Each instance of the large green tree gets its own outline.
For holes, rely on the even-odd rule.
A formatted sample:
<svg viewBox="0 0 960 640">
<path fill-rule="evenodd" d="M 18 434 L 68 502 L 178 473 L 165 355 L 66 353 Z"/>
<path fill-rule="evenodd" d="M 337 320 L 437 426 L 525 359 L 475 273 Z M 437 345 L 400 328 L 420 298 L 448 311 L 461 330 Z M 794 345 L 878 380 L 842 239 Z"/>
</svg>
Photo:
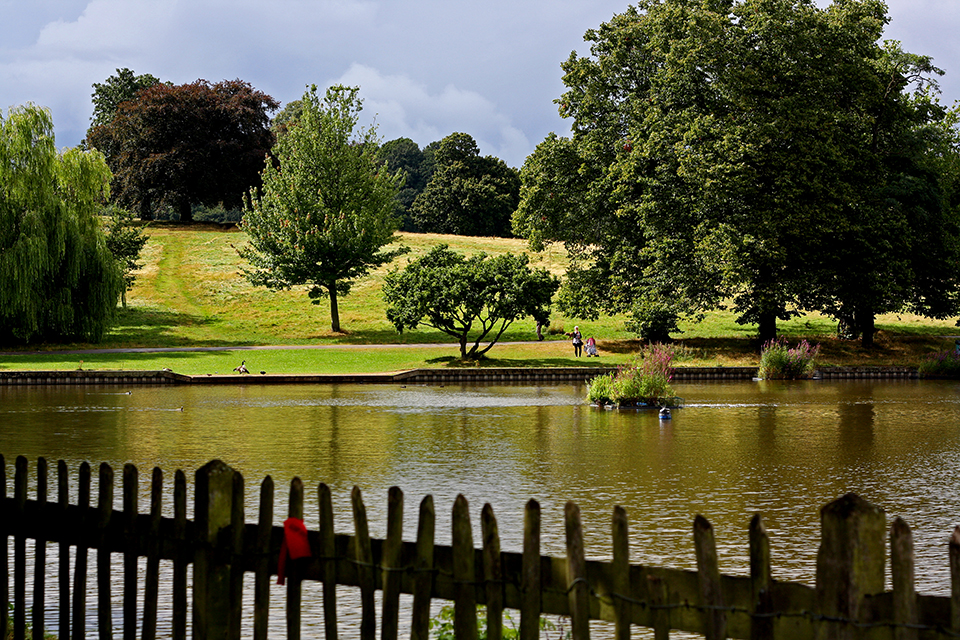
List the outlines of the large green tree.
<svg viewBox="0 0 960 640">
<path fill-rule="evenodd" d="M 384 143 L 378 153 L 379 160 L 385 164 L 390 172 L 401 172 L 404 180 L 398 193 L 397 204 L 397 212 L 403 222 L 403 229 L 409 231 L 419 231 L 412 217 L 411 209 L 414 201 L 425 188 L 431 177 L 433 166 L 429 163 L 425 154 L 414 141 L 408 138 L 400 138 Z"/>
<path fill-rule="evenodd" d="M 510 218 L 519 201 L 520 180 L 517 172 L 499 159 L 492 156 L 481 157 L 475 140 L 466 133 L 453 133 L 442 140 L 435 154 L 435 168 L 426 188 L 416 198 L 411 208 L 413 219 L 421 231 L 476 236 L 510 236 Z"/>
<path fill-rule="evenodd" d="M 435 328 L 457 339 L 462 358 L 475 358 L 488 352 L 511 324 L 519 318 L 531 316 L 540 324 L 548 325 L 551 300 L 559 285 L 558 279 L 544 269 L 531 269 L 527 255 L 506 254 L 490 257 L 482 253 L 467 257 L 449 249 L 447 245 L 439 245 L 422 257 L 412 261 L 402 270 L 394 269 L 384 279 L 383 293 L 387 306 L 387 317 L 400 332 L 423 325 Z"/>
<path fill-rule="evenodd" d="M 53 124 L 49 111 L 33 105 L 11 108 L 5 119 L 0 116 L 0 343 L 6 344 L 42 341 L 99 340 L 110 326 L 123 286 L 119 265 L 108 249 L 98 216 L 108 194 L 110 173 L 101 153 L 73 148 L 58 152 L 55 146 Z"/>
<path fill-rule="evenodd" d="M 572 119 L 571 160 L 555 170 L 547 156 L 558 151 L 557 141 L 538 148 L 524 177 L 524 200 L 515 218 L 515 230 L 523 235 L 567 242 L 579 262 L 568 283 L 574 293 L 586 287 L 613 292 L 602 304 L 634 312 L 637 323 L 668 328 L 677 314 L 693 315 L 731 302 L 742 323 L 757 323 L 762 340 L 775 337 L 777 320 L 809 308 L 848 310 L 856 302 L 842 300 L 838 281 L 848 280 L 861 265 L 848 239 L 859 239 L 858 252 L 884 249 L 875 234 L 902 222 L 882 191 L 898 180 L 896 156 L 920 128 L 943 116 L 907 96 L 908 88 L 936 71 L 925 57 L 907 57 L 905 66 L 890 62 L 900 54 L 877 43 L 888 19 L 879 0 L 839 0 L 823 10 L 810 0 L 644 0 L 585 36 L 591 44 L 590 56 L 573 55 L 563 64 L 568 91 L 559 99 L 561 115 Z M 904 304 L 913 281 L 875 291 L 874 310 Z M 574 207 L 544 207 L 537 203 L 564 184 L 575 184 Z M 901 254 L 878 255 L 873 263 L 900 261 Z"/>
<path fill-rule="evenodd" d="M 88 146 L 102 150 L 114 175 L 112 186 L 116 203 L 137 211 L 142 219 L 152 219 L 157 208 L 170 207 L 184 221 L 192 220 L 192 204 L 241 208 L 244 192 L 259 184 L 259 173 L 274 141 L 274 135 L 269 126 L 269 113 L 279 106 L 274 99 L 240 80 L 223 81 L 215 84 L 200 79 L 193 83 L 181 85 L 156 84 L 141 90 L 136 99 L 120 103 L 112 119 L 106 124 L 93 127 L 87 137 Z"/>
<path fill-rule="evenodd" d="M 261 191 L 252 191 L 241 227 L 248 235 L 251 244 L 240 251 L 253 267 L 243 272 L 253 284 L 274 289 L 285 289 L 307 284 L 309 297 L 317 305 L 325 295 L 330 299 L 331 329 L 341 332 L 338 298 L 349 293 L 353 281 L 367 274 L 371 269 L 389 262 L 406 249 L 384 250 L 394 239 L 398 223 L 393 212 L 399 176 L 385 171 L 375 158 L 378 147 L 375 127 L 358 127 L 358 119 L 362 104 L 356 87 L 333 86 L 320 98 L 314 85 L 305 92 L 298 120 L 279 133 L 272 157 L 263 167 Z"/>
<path fill-rule="evenodd" d="M 94 83 L 92 96 L 93 112 L 91 118 L 91 128 L 107 125 L 112 121 L 121 103 L 135 100 L 141 90 L 160 84 L 161 80 L 150 74 L 135 75 L 133 71 L 127 68 L 116 69 L 116 75 L 110 76 L 102 83 Z"/>
</svg>

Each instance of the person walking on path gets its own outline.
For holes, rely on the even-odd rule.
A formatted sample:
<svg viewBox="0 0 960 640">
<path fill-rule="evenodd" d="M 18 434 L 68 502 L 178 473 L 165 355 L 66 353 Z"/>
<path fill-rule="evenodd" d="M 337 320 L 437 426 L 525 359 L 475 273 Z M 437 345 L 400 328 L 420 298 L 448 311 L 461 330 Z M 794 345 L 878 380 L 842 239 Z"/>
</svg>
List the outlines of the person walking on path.
<svg viewBox="0 0 960 640">
<path fill-rule="evenodd" d="M 583 344 L 582 335 L 577 325 L 572 333 L 565 333 L 572 338 L 572 343 L 574 350 L 575 357 L 581 357 Z"/>
</svg>

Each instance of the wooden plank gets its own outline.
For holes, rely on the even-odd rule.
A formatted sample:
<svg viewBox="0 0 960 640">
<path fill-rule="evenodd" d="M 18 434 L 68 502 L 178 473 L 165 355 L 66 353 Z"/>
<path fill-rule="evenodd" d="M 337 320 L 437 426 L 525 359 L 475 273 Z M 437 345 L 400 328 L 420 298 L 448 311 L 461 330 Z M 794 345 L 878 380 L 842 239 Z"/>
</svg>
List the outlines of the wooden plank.
<svg viewBox="0 0 960 640">
<path fill-rule="evenodd" d="M 58 560 L 58 589 L 59 601 L 58 632 L 60 640 L 69 640 L 70 634 L 70 544 L 63 540 L 59 545 Z M 58 510 L 62 517 L 66 514 L 69 504 L 69 472 L 65 461 L 61 459 L 58 463 Z M 0 464 L 2 464 L 2 457 L 0 457 Z"/>
<path fill-rule="evenodd" d="M 919 636 L 916 626 L 919 621 L 917 595 L 915 589 L 915 564 L 914 545 L 910 528 L 902 518 L 897 517 L 891 527 L 890 538 L 893 602 L 893 616 L 895 625 L 894 630 L 894 640 L 917 640 Z"/>
<path fill-rule="evenodd" d="M 653 621 L 654 636 L 655 640 L 668 640 L 672 626 L 671 621 L 671 613 L 669 607 L 668 589 L 665 581 L 660 576 L 652 575 L 648 575 L 648 590 L 650 597 Z"/>
<path fill-rule="evenodd" d="M 613 582 L 613 593 L 609 595 L 612 601 L 615 612 L 615 639 L 620 640 L 629 640 L 631 633 L 631 624 L 632 616 L 631 603 L 628 599 L 630 591 L 629 529 L 626 510 L 617 504 L 613 509 L 612 524 L 613 558 L 612 562 Z"/>
<path fill-rule="evenodd" d="M 486 586 L 487 632 L 486 640 L 501 640 L 503 635 L 503 608 L 504 594 L 500 539 L 497 521 L 491 505 L 487 502 L 481 512 L 481 522 L 483 553 L 483 575 Z"/>
<path fill-rule="evenodd" d="M 457 640 L 477 640 L 478 634 L 476 590 L 475 557 L 468 503 L 464 495 L 458 494 L 453 507 L 452 526 L 453 577 L 455 594 L 454 605 L 454 632 Z"/>
<path fill-rule="evenodd" d="M 106 531 L 109 525 L 113 509 L 113 496 L 114 470 L 106 463 L 100 463 L 99 478 L 96 535 L 98 549 L 97 554 L 98 627 L 99 636 L 103 640 L 111 640 L 113 636 L 112 630 L 111 565 L 111 555 L 109 550 L 105 548 Z"/>
<path fill-rule="evenodd" d="M 254 587 L 254 640 L 266 640 L 268 635 L 269 621 L 270 591 L 270 572 L 271 536 L 273 528 L 274 494 L 274 483 L 269 475 L 261 482 L 256 543 L 256 553 Z"/>
<path fill-rule="evenodd" d="M 42 536 L 35 537 L 33 598 L 32 607 L 32 622 L 31 637 L 43 638 L 45 634 L 45 588 L 46 566 L 46 539 Z M 36 501 L 42 514 L 46 509 L 48 496 L 48 466 L 45 458 L 39 457 L 37 463 L 37 480 Z"/>
<path fill-rule="evenodd" d="M 538 640 L 540 635 L 541 595 L 541 567 L 540 544 L 541 513 L 539 503 L 531 499 L 525 507 L 524 520 L 524 537 L 522 559 L 520 595 L 521 599 L 520 614 L 520 640 Z"/>
<path fill-rule="evenodd" d="M 589 585 L 587 581 L 585 554 L 583 543 L 582 525 L 579 508 L 574 502 L 567 502 L 565 506 L 565 525 L 567 560 L 567 585 L 571 614 L 571 630 L 573 640 L 589 640 L 590 633 L 589 622 L 590 618 Z"/>
<path fill-rule="evenodd" d="M 955 634 L 960 634 L 960 525 L 957 525 L 952 534 L 949 541 L 949 559 L 951 582 L 950 609 L 950 630 Z"/>
<path fill-rule="evenodd" d="M 123 467 L 122 485 L 123 527 L 127 541 L 123 557 L 123 640 L 136 640 L 137 632 L 138 567 L 138 558 L 136 546 L 136 518 L 138 514 L 138 494 L 139 486 L 137 469 L 133 464 L 127 463 Z"/>
<path fill-rule="evenodd" d="M 299 563 L 288 560 L 287 565 L 288 569 L 287 586 L 286 619 L 287 636 L 288 640 L 299 640 L 301 636 L 301 584 L 302 578 L 299 568 Z M 303 520 L 303 513 L 304 489 L 302 480 L 295 476 L 291 482 L 289 498 L 288 517 Z"/>
<path fill-rule="evenodd" d="M 88 552 L 87 534 L 85 533 L 81 538 L 76 550 L 73 593 L 72 632 L 72 640 L 84 640 L 86 628 L 86 602 L 87 580 Z M 87 514 L 91 501 L 91 486 L 92 472 L 89 463 L 84 462 L 79 466 L 78 477 L 78 493 L 77 504 L 82 513 Z M 87 524 L 85 516 L 83 524 Z M 85 525 L 83 530 L 89 529 Z"/>
<path fill-rule="evenodd" d="M 13 620 L 14 640 L 25 640 L 26 616 L 25 594 L 26 590 L 26 539 L 23 533 L 22 524 L 25 518 L 24 513 L 27 495 L 27 472 L 28 462 L 24 456 L 18 456 L 15 465 L 14 496 L 16 506 L 15 527 L 16 533 L 14 541 L 14 599 Z"/>
<path fill-rule="evenodd" d="M 218 640 L 229 637 L 230 631 L 234 624 L 231 618 L 234 610 L 231 604 L 231 563 L 228 531 L 232 523 L 233 499 L 236 472 L 220 460 L 214 460 L 204 466 L 195 473 L 195 515 L 196 547 L 194 555 L 193 576 L 193 613 L 192 636 L 193 640 Z"/>
<path fill-rule="evenodd" d="M 402 573 L 401 553 L 403 546 L 403 493 L 399 487 L 393 486 L 388 491 L 387 535 L 383 545 L 382 562 L 382 610 L 381 639 L 386 640 L 396 640 L 399 632 L 399 601 Z"/>
<path fill-rule="evenodd" d="M 723 640 L 726 636 L 726 613 L 719 608 L 724 606 L 718 558 L 712 525 L 702 515 L 697 515 L 694 521 L 694 540 L 697 563 L 697 568 L 700 596 L 700 604 L 705 607 L 703 611 L 703 634 L 707 640 Z"/>
<path fill-rule="evenodd" d="M 143 605 L 142 636 L 143 640 L 154 640 L 156 636 L 159 589 L 160 527 L 162 515 L 163 472 L 159 467 L 153 467 L 151 481 L 150 522 L 148 534 L 150 540 L 147 555 Z"/>
<path fill-rule="evenodd" d="M 187 569 L 190 556 L 187 545 L 187 490 L 185 473 L 179 469 L 175 471 L 174 486 L 174 540 L 177 550 L 174 560 L 172 581 L 173 599 L 172 634 L 173 640 L 186 640 L 187 618 Z"/>
<path fill-rule="evenodd" d="M 355 552 L 354 559 L 357 565 L 361 594 L 361 621 L 360 634 L 361 640 L 374 640 L 376 636 L 376 622 L 375 599 L 376 578 L 366 512 L 359 487 L 354 486 L 351 495 L 352 506 L 355 530 Z"/>
<path fill-rule="evenodd" d="M 420 505 L 415 558 L 413 562 L 414 573 L 413 602 L 411 626 L 411 640 L 429 640 L 429 628 L 431 595 L 433 590 L 434 572 L 435 509 L 432 496 L 428 495 L 422 499 Z"/>
<path fill-rule="evenodd" d="M 229 638 L 241 638 L 242 606 L 243 585 L 244 575 L 242 558 L 244 546 L 245 514 L 245 485 L 242 473 L 234 472 L 230 524 L 231 530 L 230 569 Z"/>
<path fill-rule="evenodd" d="M 772 593 L 772 573 L 769 538 L 760 515 L 756 514 L 751 520 L 749 528 L 749 537 L 752 598 L 750 610 L 755 614 L 772 614 L 773 610 L 771 597 Z M 773 619 L 769 617 L 755 617 L 751 617 L 751 625 L 750 636 L 751 640 L 768 640 L 774 637 Z"/>
<path fill-rule="evenodd" d="M 336 597 L 337 575 L 337 557 L 334 527 L 334 517 L 331 492 L 327 484 L 321 483 L 318 486 L 319 514 L 319 541 L 321 576 L 323 583 L 323 599 L 325 640 L 337 640 L 338 634 Z"/>
</svg>

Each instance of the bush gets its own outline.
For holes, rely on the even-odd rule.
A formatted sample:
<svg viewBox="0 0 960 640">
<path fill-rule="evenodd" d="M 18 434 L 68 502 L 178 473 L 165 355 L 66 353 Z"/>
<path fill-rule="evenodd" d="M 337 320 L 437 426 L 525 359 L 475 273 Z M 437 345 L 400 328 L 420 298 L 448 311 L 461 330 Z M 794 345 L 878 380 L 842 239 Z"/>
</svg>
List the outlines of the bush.
<svg viewBox="0 0 960 640">
<path fill-rule="evenodd" d="M 956 349 L 938 352 L 930 355 L 919 365 L 918 370 L 921 376 L 939 376 L 960 377 L 960 353 Z"/>
<path fill-rule="evenodd" d="M 805 340 L 801 341 L 795 348 L 789 348 L 785 339 L 781 337 L 775 340 L 771 340 L 764 344 L 761 351 L 761 358 L 758 376 L 763 379 L 797 379 L 809 377 L 814 371 L 816 364 L 816 359 L 820 349 L 819 345 L 812 346 Z"/>
<path fill-rule="evenodd" d="M 597 404 L 616 403 L 661 404 L 663 398 L 675 395 L 670 384 L 673 374 L 672 361 L 674 357 L 674 349 L 655 343 L 643 349 L 631 362 L 618 368 L 617 372 L 595 378 L 589 383 L 587 395 L 589 401 Z"/>
</svg>

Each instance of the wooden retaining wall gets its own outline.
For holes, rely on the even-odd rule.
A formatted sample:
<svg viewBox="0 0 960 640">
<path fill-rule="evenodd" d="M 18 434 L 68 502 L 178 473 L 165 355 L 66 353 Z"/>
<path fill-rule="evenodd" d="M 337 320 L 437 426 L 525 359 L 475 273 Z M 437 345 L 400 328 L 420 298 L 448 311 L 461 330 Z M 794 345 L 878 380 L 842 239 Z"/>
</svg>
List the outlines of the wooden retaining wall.
<svg viewBox="0 0 960 640">
<path fill-rule="evenodd" d="M 914 555 L 911 529 L 900 517 L 888 528 L 883 510 L 850 493 L 822 508 L 816 586 L 774 580 L 769 538 L 759 514 L 753 518 L 746 536 L 750 561 L 750 577 L 722 575 L 712 527 L 702 515 L 691 526 L 698 570 L 687 571 L 629 563 L 631 539 L 626 511 L 619 507 L 611 509 L 612 561 L 586 560 L 579 507 L 570 501 L 565 506 L 566 556 L 541 556 L 540 505 L 531 499 L 524 512 L 523 552 L 502 551 L 494 510 L 486 504 L 480 513 L 481 548 L 475 548 L 470 506 L 461 494 L 452 506 L 452 546 L 435 545 L 435 509 L 430 495 L 421 500 L 416 541 L 403 541 L 404 494 L 396 486 L 388 492 L 386 539 L 371 539 L 362 494 L 355 486 L 351 495 L 354 536 L 335 533 L 331 489 L 321 483 L 309 498 L 299 477 L 290 482 L 284 526 L 274 526 L 274 483 L 269 476 L 261 482 L 258 514 L 250 522 L 244 512 L 244 478 L 221 461 L 212 461 L 195 473 L 194 519 L 188 521 L 186 475 L 177 470 L 173 484 L 173 517 L 163 517 L 163 472 L 152 470 L 149 513 L 138 512 L 138 469 L 128 463 L 122 473 L 122 510 L 114 509 L 114 470 L 101 463 L 96 506 L 91 497 L 91 467 L 83 462 L 74 478 L 62 460 L 56 467 L 56 499 L 49 499 L 47 461 L 38 459 L 35 474 L 36 499 L 28 499 L 28 460 L 17 457 L 12 495 L 7 494 L 6 466 L 0 455 L 0 537 L 0 628 L 12 626 L 14 640 L 24 640 L 29 623 L 34 637 L 44 637 L 47 610 L 57 612 L 59 638 L 82 638 L 86 629 L 87 549 L 96 549 L 98 637 L 112 638 L 114 621 L 122 621 L 124 639 L 155 639 L 159 612 L 172 621 L 172 638 L 185 639 L 189 615 L 194 639 L 240 639 L 244 581 L 253 581 L 253 640 L 266 639 L 271 615 L 285 615 L 288 640 L 301 638 L 302 583 L 322 582 L 325 638 L 338 638 L 339 620 L 336 585 L 360 587 L 360 640 L 379 637 L 375 591 L 381 591 L 380 639 L 394 640 L 399 636 L 400 593 L 413 595 L 411 608 L 405 613 L 413 639 L 428 640 L 431 600 L 453 601 L 455 637 L 470 640 L 478 638 L 477 605 L 487 606 L 487 639 L 501 639 L 503 608 L 518 610 L 520 639 L 538 640 L 540 614 L 569 615 L 573 640 L 589 639 L 591 619 L 614 622 L 616 640 L 629 640 L 636 626 L 652 628 L 658 640 L 677 630 L 700 634 L 710 640 L 728 638 L 803 640 L 956 638 L 960 633 L 960 526 L 955 530 L 942 560 L 951 566 L 950 597 L 918 595 L 914 587 Z M 268 586 L 284 553 L 286 600 L 282 614 L 271 610 Z M 48 602 L 46 546 L 59 545 L 56 602 Z M 159 600 L 159 560 L 173 560 L 171 600 Z M 319 522 L 312 526 L 303 522 L 305 498 L 319 501 Z M 28 599 L 26 577 L 29 540 L 33 540 L 34 590 Z M 111 554 L 123 555 L 122 575 L 111 576 Z M 892 591 L 883 588 L 889 539 Z M 110 596 L 115 587 L 122 593 L 122 607 Z M 192 590 L 187 583 L 187 566 L 193 565 Z M 146 558 L 146 570 L 141 576 L 138 558 Z M 13 537 L 12 583 L 9 540 Z"/>
<path fill-rule="evenodd" d="M 559 367 L 555 368 L 488 368 L 418 369 L 394 373 L 326 374 L 236 374 L 186 375 L 168 371 L 102 370 L 40 371 L 0 371 L 0 385 L 141 385 L 160 384 L 183 385 L 262 384 L 422 384 L 426 385 L 495 383 L 537 384 L 582 383 L 594 377 L 616 371 L 616 367 Z M 909 367 L 826 367 L 815 372 L 815 379 L 914 379 L 918 377 L 917 370 Z M 680 367 L 675 369 L 674 381 L 685 382 L 708 380 L 753 380 L 757 374 L 757 367 Z"/>
</svg>

